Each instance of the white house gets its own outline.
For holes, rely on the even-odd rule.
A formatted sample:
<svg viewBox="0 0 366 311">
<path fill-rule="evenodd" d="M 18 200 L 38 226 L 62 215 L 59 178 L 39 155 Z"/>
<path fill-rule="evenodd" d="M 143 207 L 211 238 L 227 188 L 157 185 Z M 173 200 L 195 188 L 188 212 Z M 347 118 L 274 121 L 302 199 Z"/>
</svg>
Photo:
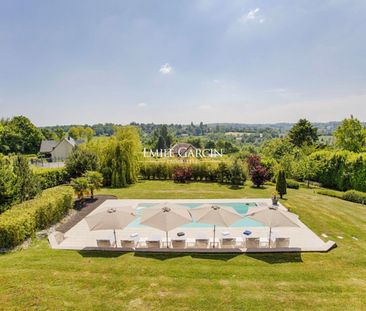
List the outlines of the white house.
<svg viewBox="0 0 366 311">
<path fill-rule="evenodd" d="M 66 160 L 71 153 L 73 149 L 76 145 L 78 145 L 84 141 L 80 140 L 76 141 L 72 138 L 70 137 L 66 137 L 64 138 L 58 142 L 54 140 L 45 140 L 41 142 L 40 153 L 46 158 L 51 158 L 53 162 L 64 161 Z"/>
</svg>

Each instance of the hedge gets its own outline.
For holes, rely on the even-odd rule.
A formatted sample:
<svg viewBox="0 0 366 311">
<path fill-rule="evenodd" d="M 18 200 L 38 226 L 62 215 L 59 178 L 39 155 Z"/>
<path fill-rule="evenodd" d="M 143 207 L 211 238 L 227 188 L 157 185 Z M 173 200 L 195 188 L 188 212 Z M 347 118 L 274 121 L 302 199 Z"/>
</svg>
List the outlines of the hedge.
<svg viewBox="0 0 366 311">
<path fill-rule="evenodd" d="M 300 186 L 299 182 L 298 182 L 294 180 L 288 179 L 286 180 L 287 184 L 287 188 L 294 189 L 299 189 L 300 187 Z"/>
<path fill-rule="evenodd" d="M 317 193 L 324 195 L 325 195 L 342 199 L 348 201 L 361 204 L 366 204 L 366 193 L 354 190 L 349 190 L 345 192 L 342 192 L 330 190 L 319 190 Z"/>
<path fill-rule="evenodd" d="M 320 182 L 325 187 L 336 189 L 342 191 L 353 189 L 365 192 L 366 190 L 366 153 L 355 153 L 348 151 L 319 151 L 310 155 L 310 159 L 318 163 L 318 168 L 313 180 Z"/>
<path fill-rule="evenodd" d="M 41 187 L 41 189 L 46 189 L 58 186 L 64 184 L 68 181 L 68 175 L 65 169 L 63 168 L 54 168 L 50 169 L 43 169 L 35 170 L 35 174 L 39 179 Z"/>
<path fill-rule="evenodd" d="M 0 248 L 9 248 L 14 247 L 20 244 L 25 240 L 30 237 L 38 230 L 44 229 L 60 220 L 73 205 L 73 191 L 71 187 L 63 186 L 59 186 L 45 190 L 36 198 L 14 206 L 10 209 L 0 215 Z"/>
</svg>

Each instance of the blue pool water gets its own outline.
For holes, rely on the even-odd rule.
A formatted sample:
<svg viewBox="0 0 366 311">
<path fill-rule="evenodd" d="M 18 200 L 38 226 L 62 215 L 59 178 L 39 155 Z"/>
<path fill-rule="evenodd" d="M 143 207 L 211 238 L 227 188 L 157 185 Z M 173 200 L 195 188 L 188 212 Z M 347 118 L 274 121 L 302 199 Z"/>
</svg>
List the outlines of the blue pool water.
<svg viewBox="0 0 366 311">
<path fill-rule="evenodd" d="M 235 202 L 231 203 L 223 203 L 217 204 L 221 206 L 226 206 L 234 208 L 240 215 L 245 215 L 250 207 L 254 207 L 257 205 L 254 203 L 242 203 Z M 264 225 L 260 223 L 248 218 L 243 218 L 231 225 L 230 227 L 243 227 L 241 228 L 250 227 L 261 227 Z M 194 222 L 181 226 L 184 228 L 209 228 L 213 225 Z M 137 207 L 137 214 L 140 216 L 143 209 L 148 208 L 157 204 L 155 203 L 140 203 Z M 140 223 L 140 217 L 137 217 L 134 221 L 129 224 L 128 227 L 146 227 Z M 179 205 L 185 206 L 189 208 L 196 208 L 204 203 L 182 203 Z"/>
</svg>

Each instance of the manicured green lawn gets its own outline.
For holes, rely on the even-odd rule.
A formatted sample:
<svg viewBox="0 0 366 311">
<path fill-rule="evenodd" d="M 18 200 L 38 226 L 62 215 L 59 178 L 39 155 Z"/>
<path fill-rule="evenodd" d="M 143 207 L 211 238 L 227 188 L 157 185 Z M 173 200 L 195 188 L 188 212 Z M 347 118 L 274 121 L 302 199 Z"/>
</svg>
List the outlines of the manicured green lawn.
<svg viewBox="0 0 366 311">
<path fill-rule="evenodd" d="M 212 255 L 116 254 L 97 252 L 83 252 L 51 250 L 46 240 L 36 241 L 29 249 L 0 256 L 0 310 L 366 310 L 366 207 L 337 199 L 315 194 L 312 189 L 290 190 L 286 200 L 281 201 L 294 212 L 317 234 L 325 233 L 339 244 L 337 248 L 328 253 L 245 255 Z M 140 182 L 126 189 L 102 189 L 99 193 L 114 194 L 121 198 L 224 198 L 269 197 L 274 188 L 254 189 L 247 186 L 243 189 L 235 190 L 215 184 L 195 183 L 183 185 L 160 181 Z"/>
</svg>

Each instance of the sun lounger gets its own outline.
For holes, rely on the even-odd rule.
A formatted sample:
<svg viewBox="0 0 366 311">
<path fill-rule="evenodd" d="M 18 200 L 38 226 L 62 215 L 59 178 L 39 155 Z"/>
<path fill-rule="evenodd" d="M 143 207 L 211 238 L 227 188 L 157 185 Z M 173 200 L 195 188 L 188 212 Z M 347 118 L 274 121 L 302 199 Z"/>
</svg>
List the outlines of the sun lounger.
<svg viewBox="0 0 366 311">
<path fill-rule="evenodd" d="M 222 238 L 220 242 L 221 242 L 221 247 L 224 248 L 232 248 L 236 247 L 236 238 L 230 237 L 224 237 L 226 238 Z"/>
<path fill-rule="evenodd" d="M 113 245 L 110 240 L 96 240 L 97 244 L 98 247 L 107 248 L 109 247 L 113 247 Z"/>
<path fill-rule="evenodd" d="M 147 240 L 146 243 L 147 248 L 160 248 L 161 246 L 161 241 L 151 241 Z"/>
<path fill-rule="evenodd" d="M 186 248 L 186 240 L 181 238 L 177 238 L 179 239 L 172 239 L 171 242 L 172 248 Z"/>
<path fill-rule="evenodd" d="M 290 243 L 290 238 L 278 237 L 276 237 L 273 243 L 273 246 L 271 247 L 278 248 L 288 248 Z"/>
<path fill-rule="evenodd" d="M 155 236 L 153 237 L 147 238 L 146 240 L 146 244 L 147 248 L 161 248 L 161 243 L 162 245 L 161 238 L 156 236 L 155 238 Z"/>
<path fill-rule="evenodd" d="M 209 244 L 209 239 L 207 238 L 196 238 L 195 241 L 195 247 L 198 248 L 207 248 Z"/>
<path fill-rule="evenodd" d="M 248 237 L 247 239 L 246 237 L 245 244 L 246 248 L 259 248 L 260 246 L 260 239 L 258 238 L 252 237 Z"/>
<path fill-rule="evenodd" d="M 125 239 L 121 240 L 121 247 L 124 248 L 135 248 L 136 244 L 136 240 L 132 238 L 127 238 L 129 239 Z"/>
</svg>

